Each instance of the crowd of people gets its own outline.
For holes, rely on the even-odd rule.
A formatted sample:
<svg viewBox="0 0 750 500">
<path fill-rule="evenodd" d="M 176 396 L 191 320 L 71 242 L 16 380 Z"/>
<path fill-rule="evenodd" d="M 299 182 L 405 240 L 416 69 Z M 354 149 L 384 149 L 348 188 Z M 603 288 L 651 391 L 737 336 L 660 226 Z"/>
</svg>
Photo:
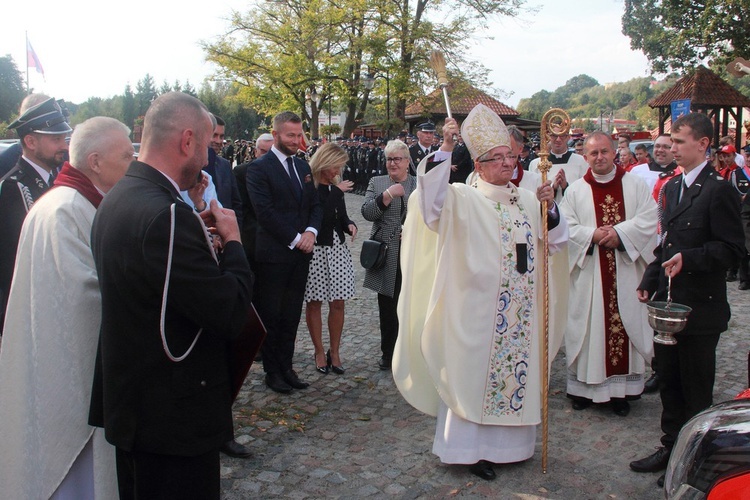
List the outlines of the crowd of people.
<svg viewBox="0 0 750 500">
<path fill-rule="evenodd" d="M 671 133 L 656 138 L 652 155 L 598 131 L 572 141 L 568 133 L 552 134 L 546 147 L 551 167 L 543 183 L 541 159 L 523 132 L 480 104 L 460 124 L 450 117 L 442 124 L 442 137 L 430 121 L 418 125 L 416 135 L 385 141 L 338 140 L 306 147 L 301 118 L 290 111 L 274 116 L 272 132 L 250 142 L 225 140 L 225 122 L 192 96 L 173 91 L 156 98 L 145 115 L 140 153 L 136 161 L 128 127 L 111 118 L 93 117 L 71 129 L 60 105 L 49 96 L 29 95 L 12 125 L 20 137 L 20 156 L 0 185 L 0 209 L 9 234 L 0 249 L 0 289 L 4 311 L 0 364 L 0 385 L 0 483 L 12 498 L 219 498 L 219 453 L 242 459 L 252 452 L 234 440 L 231 408 L 236 391 L 235 342 L 255 334 L 267 388 L 282 394 L 309 388 L 294 368 L 297 335 L 303 309 L 314 352 L 308 361 L 321 376 L 346 374 L 345 303 L 356 294 L 354 265 L 349 247 L 359 232 L 344 203 L 347 191 L 362 196 L 361 215 L 373 224 L 368 237 L 386 248 L 382 262 L 365 269 L 364 287 L 377 293 L 381 352 L 372 358 L 380 370 L 390 371 L 406 402 L 437 419 L 433 451 L 443 463 L 466 464 L 470 472 L 488 481 L 495 478 L 494 464 L 524 461 L 533 456 L 542 404 L 543 294 L 549 293 L 550 357 L 564 344 L 567 363 L 567 395 L 575 411 L 606 404 L 621 418 L 644 391 L 659 390 L 662 403 L 662 446 L 653 454 L 629 464 L 638 473 L 664 470 L 682 424 L 712 403 L 716 345 L 730 318 L 725 285 L 739 274 L 740 289 L 750 288 L 744 227 L 750 227 L 750 173 L 730 141 L 721 138 L 715 166 L 708 157 L 714 128 L 707 116 L 693 112 L 674 121 Z M 645 302 L 664 299 L 671 287 L 674 300 L 694 309 L 676 346 L 654 344 Z M 247 325 L 257 310 L 266 336 Z M 53 454 L 40 444 L 50 438 L 58 443 Z M 544 259 L 549 259 L 548 281 L 542 277 Z"/>
</svg>

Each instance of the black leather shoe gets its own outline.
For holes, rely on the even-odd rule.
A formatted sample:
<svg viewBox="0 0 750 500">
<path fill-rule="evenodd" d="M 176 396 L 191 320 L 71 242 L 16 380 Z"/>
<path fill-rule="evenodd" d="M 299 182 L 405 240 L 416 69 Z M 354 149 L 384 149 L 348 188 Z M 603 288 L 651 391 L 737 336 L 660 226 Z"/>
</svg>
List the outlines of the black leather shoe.
<svg viewBox="0 0 750 500">
<path fill-rule="evenodd" d="M 624 417 L 628 416 L 630 410 L 630 406 L 627 400 L 619 398 L 614 398 L 611 400 L 612 404 L 612 408 L 614 413 L 619 416 Z"/>
<path fill-rule="evenodd" d="M 658 391 L 659 382 L 659 378 L 658 373 L 654 371 L 648 380 L 644 383 L 644 393 L 653 393 Z"/>
<path fill-rule="evenodd" d="M 289 385 L 279 373 L 268 373 L 265 378 L 265 382 L 268 387 L 274 391 L 280 393 L 288 393 L 292 392 L 292 386 Z"/>
<path fill-rule="evenodd" d="M 387 360 L 385 357 L 381 357 L 378 362 L 379 369 L 384 371 L 392 369 L 391 368 L 391 360 Z"/>
<path fill-rule="evenodd" d="M 665 474 L 663 474 L 658 478 L 657 482 L 657 486 L 661 488 L 665 487 L 664 486 L 665 480 Z"/>
<path fill-rule="evenodd" d="M 235 458 L 250 458 L 252 455 L 250 449 L 239 443 L 234 440 L 230 440 L 222 445 L 220 451 L 226 455 Z"/>
<path fill-rule="evenodd" d="M 735 282 L 738 280 L 738 276 L 736 271 L 728 271 L 726 277 L 726 281 L 729 282 Z"/>
<path fill-rule="evenodd" d="M 591 406 L 592 402 L 590 400 L 584 399 L 573 399 L 572 406 L 573 410 L 579 411 L 583 410 Z"/>
<path fill-rule="evenodd" d="M 297 373 L 293 370 L 288 370 L 282 374 L 285 382 L 290 386 L 295 389 L 303 389 L 308 388 L 310 384 L 299 379 Z"/>
<path fill-rule="evenodd" d="M 746 281 L 741 281 L 738 287 L 738 290 L 749 290 L 750 288 L 750 282 Z"/>
<path fill-rule="evenodd" d="M 485 480 L 494 480 L 496 476 L 491 463 L 485 460 L 481 460 L 476 463 L 469 466 L 469 471 L 473 474 Z"/>
<path fill-rule="evenodd" d="M 328 368 L 336 374 L 340 375 L 345 373 L 345 369 L 341 366 L 337 366 L 333 365 L 330 350 L 328 350 L 326 354 L 327 364 Z"/>
<path fill-rule="evenodd" d="M 655 453 L 647 457 L 630 463 L 631 470 L 638 472 L 657 472 L 666 469 L 671 452 L 672 451 L 664 447 L 659 447 Z"/>
</svg>

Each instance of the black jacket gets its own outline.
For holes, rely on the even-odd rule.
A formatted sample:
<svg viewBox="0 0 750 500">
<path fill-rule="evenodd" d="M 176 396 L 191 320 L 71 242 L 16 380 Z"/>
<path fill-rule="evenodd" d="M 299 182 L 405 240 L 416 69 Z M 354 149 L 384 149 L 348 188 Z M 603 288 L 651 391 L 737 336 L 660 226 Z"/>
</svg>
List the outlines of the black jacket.
<svg viewBox="0 0 750 500">
<path fill-rule="evenodd" d="M 167 455 L 194 456 L 216 450 L 232 437 L 231 393 L 228 366 L 228 342 L 241 332 L 251 300 L 253 277 L 240 242 L 227 242 L 217 263 L 212 256 L 204 228 L 193 209 L 185 203 L 168 179 L 155 169 L 141 162 L 133 162 L 124 178 L 113 187 L 101 203 L 93 222 L 91 243 L 102 296 L 102 324 L 91 403 L 90 424 L 104 427 L 107 440 L 118 448 Z M 203 330 L 191 353 L 181 362 L 171 361 L 164 352 L 160 332 L 160 319 L 170 237 L 171 204 L 175 204 L 174 246 L 166 305 L 165 326 L 167 345 L 175 357 L 187 351 L 199 330 Z"/>
<path fill-rule="evenodd" d="M 334 232 L 338 235 L 340 242 L 343 243 L 345 239 L 344 233 L 352 235 L 348 226 L 351 224 L 357 225 L 348 217 L 344 198 L 344 194 L 338 187 L 319 184 L 318 189 L 318 193 L 323 212 L 322 225 L 318 236 L 316 240 L 316 245 L 323 246 L 332 246 Z"/>
<path fill-rule="evenodd" d="M 692 308 L 687 324 L 681 335 L 692 334 L 720 333 L 726 330 L 730 316 L 730 309 L 727 300 L 725 273 L 729 267 L 735 266 L 744 253 L 744 237 L 739 214 L 739 202 L 733 188 L 714 171 L 710 165 L 706 165 L 678 203 L 683 179 L 682 175 L 676 176 L 665 185 L 666 206 L 664 212 L 661 243 L 655 250 L 656 259 L 647 267 L 639 288 L 650 293 L 656 292 L 655 301 L 667 301 L 667 279 L 661 264 L 678 253 L 682 253 L 683 265 L 682 272 L 672 279 L 672 301 Z"/>
</svg>

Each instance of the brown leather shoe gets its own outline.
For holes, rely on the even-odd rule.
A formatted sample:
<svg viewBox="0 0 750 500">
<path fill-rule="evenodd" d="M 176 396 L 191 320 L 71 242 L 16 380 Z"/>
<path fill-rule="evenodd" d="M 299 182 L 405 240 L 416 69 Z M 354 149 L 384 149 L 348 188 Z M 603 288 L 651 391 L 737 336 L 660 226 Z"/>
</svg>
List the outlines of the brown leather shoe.
<svg viewBox="0 0 750 500">
<path fill-rule="evenodd" d="M 671 450 L 664 447 L 659 447 L 655 453 L 642 459 L 634 461 L 629 464 L 631 469 L 636 472 L 657 472 L 663 470 L 665 470 L 668 464 Z"/>
</svg>

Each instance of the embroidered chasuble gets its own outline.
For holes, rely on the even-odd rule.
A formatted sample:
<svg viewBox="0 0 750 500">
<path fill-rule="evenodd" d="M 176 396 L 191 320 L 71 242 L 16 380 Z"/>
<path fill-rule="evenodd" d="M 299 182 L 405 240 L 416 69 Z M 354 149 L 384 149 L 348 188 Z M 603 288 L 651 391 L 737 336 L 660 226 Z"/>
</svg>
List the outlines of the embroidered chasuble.
<svg viewBox="0 0 750 500">
<path fill-rule="evenodd" d="M 619 312 L 617 290 L 617 274 L 615 256 L 616 249 L 611 249 L 596 245 L 600 264 L 600 272 L 602 283 L 604 314 L 606 376 L 628 373 L 628 338 Z M 625 170 L 618 168 L 612 181 L 601 183 L 597 182 L 590 171 L 583 177 L 591 187 L 598 226 L 614 226 L 625 220 L 624 200 L 621 180 Z"/>
<path fill-rule="evenodd" d="M 605 175 L 595 175 L 589 170 L 584 177 L 569 186 L 560 208 L 569 225 L 570 237 L 568 245 L 570 297 L 565 335 L 566 359 L 568 366 L 567 394 L 600 402 L 640 394 L 643 388 L 645 364 L 653 355 L 653 331 L 649 326 L 646 306 L 637 300 L 636 290 L 647 265 L 652 260 L 656 241 L 657 209 L 648 185 L 637 175 L 618 169 Z M 604 225 L 612 226 L 619 236 L 620 246 L 616 249 L 608 249 L 592 243 L 594 231 Z"/>
<path fill-rule="evenodd" d="M 496 426 L 528 426 L 540 423 L 541 389 L 541 353 L 543 334 L 541 299 L 541 206 L 532 192 L 511 185 L 495 186 L 478 179 L 474 186 L 447 183 L 451 164 L 447 160 L 425 174 L 420 163 L 418 188 L 410 198 L 401 251 L 403 282 L 398 308 L 400 328 L 393 361 L 393 377 L 402 395 L 414 408 L 436 416 L 442 403 L 449 409 L 449 413 L 473 424 Z M 558 266 L 551 261 L 550 279 L 563 285 L 550 291 L 550 362 L 559 347 L 567 302 L 566 253 L 562 251 Z M 561 216 L 560 224 L 550 231 L 550 252 L 564 249 L 567 238 L 567 226 Z"/>
</svg>

